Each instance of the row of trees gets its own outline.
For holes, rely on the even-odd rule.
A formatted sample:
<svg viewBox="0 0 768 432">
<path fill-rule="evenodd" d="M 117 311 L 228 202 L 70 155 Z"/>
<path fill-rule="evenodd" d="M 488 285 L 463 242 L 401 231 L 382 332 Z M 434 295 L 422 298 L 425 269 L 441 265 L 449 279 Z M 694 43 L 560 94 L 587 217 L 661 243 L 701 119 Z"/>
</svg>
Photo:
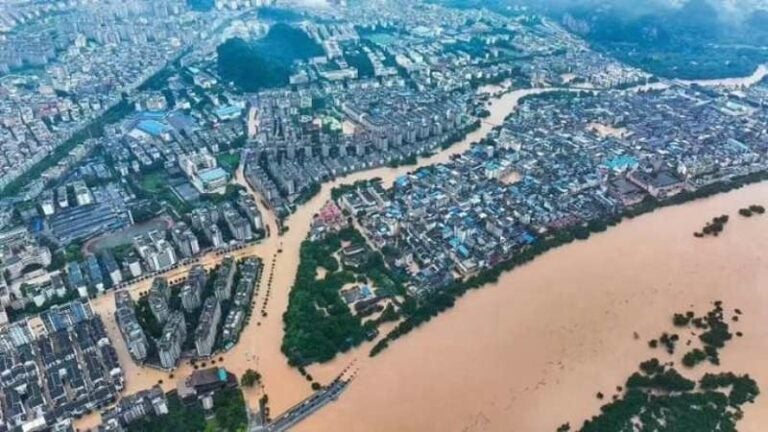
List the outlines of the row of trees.
<svg viewBox="0 0 768 432">
<path fill-rule="evenodd" d="M 697 382 L 682 375 L 672 367 L 672 363 L 663 363 L 655 358 L 640 363 L 639 370 L 628 378 L 624 387 L 616 387 L 619 394 L 613 395 L 613 401 L 601 407 L 601 413 L 583 423 L 581 432 L 599 432 L 633 430 L 670 430 L 687 432 L 700 431 L 736 431 L 736 421 L 741 419 L 743 405 L 754 401 L 759 394 L 758 384 L 748 375 L 737 375 L 731 372 L 707 373 Z M 691 368 L 708 359 L 716 366 L 718 350 L 723 348 L 731 336 L 725 323 L 722 302 L 715 300 L 713 309 L 701 316 L 696 316 L 692 311 L 674 314 L 672 322 L 676 328 L 705 330 L 699 337 L 705 349 L 695 348 L 684 355 L 682 362 L 686 367 Z M 572 430 L 569 424 L 564 424 L 557 431 L 565 432 Z M 741 314 L 740 309 L 734 309 L 737 315 Z M 602 392 L 597 395 L 602 399 Z"/>
<path fill-rule="evenodd" d="M 580 430 L 584 432 L 611 432 L 629 430 L 663 430 L 688 432 L 736 430 L 736 423 L 742 416 L 741 407 L 748 402 L 752 402 L 759 393 L 756 382 L 747 375 L 737 376 L 731 373 L 713 375 L 708 373 L 697 384 L 671 369 L 650 376 L 639 373 L 634 373 L 627 383 L 628 388 L 622 396 L 601 407 L 601 413 L 586 421 Z M 570 425 L 562 425 L 559 431 L 570 431 Z"/>
</svg>

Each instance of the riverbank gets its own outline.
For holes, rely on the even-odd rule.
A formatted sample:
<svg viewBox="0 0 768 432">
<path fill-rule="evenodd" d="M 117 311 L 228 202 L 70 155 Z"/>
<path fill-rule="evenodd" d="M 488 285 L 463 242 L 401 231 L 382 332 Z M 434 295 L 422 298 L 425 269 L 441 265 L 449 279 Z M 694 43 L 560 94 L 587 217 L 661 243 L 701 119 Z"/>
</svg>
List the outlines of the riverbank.
<svg viewBox="0 0 768 432">
<path fill-rule="evenodd" d="M 327 383 L 353 358 L 365 359 L 360 381 L 350 387 L 354 392 L 344 396 L 339 404 L 332 404 L 329 413 L 341 408 L 339 428 L 325 410 L 306 424 L 313 430 L 433 430 L 443 423 L 439 416 L 454 420 L 442 430 L 462 429 L 456 426 L 475 415 L 477 421 L 468 425 L 483 425 L 487 416 L 483 409 L 465 410 L 476 407 L 477 400 L 496 408 L 510 396 L 492 386 L 500 383 L 499 377 L 525 383 L 541 369 L 551 368 L 547 363 L 562 340 L 542 338 L 534 331 L 548 331 L 546 327 L 535 327 L 543 321 L 551 322 L 547 312 L 568 309 L 569 304 L 558 298 L 566 288 L 576 293 L 582 286 L 550 289 L 536 278 L 522 282 L 526 287 L 520 298 L 501 296 L 467 316 L 451 322 L 456 328 L 445 328 L 441 323 L 455 315 L 457 310 L 471 310 L 472 299 L 485 289 L 468 293 L 454 309 L 400 341 L 374 361 L 367 358 L 371 344 L 365 344 L 325 365 L 313 366 L 310 372 L 318 382 Z M 332 189 L 343 184 L 379 177 L 389 187 L 396 178 L 419 167 L 446 162 L 484 137 L 516 108 L 521 99 L 531 95 L 560 89 L 548 88 L 509 91 L 501 89 L 495 91 L 503 94 L 488 105 L 491 115 L 483 121 L 479 129 L 471 133 L 461 142 L 431 157 L 420 159 L 417 165 L 397 168 L 382 168 L 353 174 L 322 185 L 319 192 L 285 221 L 288 231 L 282 236 L 273 235 L 260 244 L 238 251 L 237 256 L 256 255 L 264 259 L 266 269 L 276 266 L 270 298 L 260 292 L 255 304 L 264 306 L 267 315 L 252 320 L 244 330 L 240 343 L 227 353 L 220 364 L 239 376 L 249 367 L 261 373 L 273 413 L 279 413 L 310 394 L 309 382 L 288 364 L 280 349 L 283 336 L 282 315 L 287 307 L 288 295 L 294 282 L 298 265 L 300 244 L 306 237 L 313 216 L 330 198 Z M 175 380 L 160 372 L 138 367 L 130 360 L 114 323 L 114 302 L 110 294 L 95 301 L 95 309 L 102 313 L 111 336 L 115 338 L 121 362 L 126 368 L 127 394 L 146 388 L 162 380 L 166 390 L 175 387 Z M 494 292 L 509 279 L 533 267 L 558 275 L 560 270 L 551 259 L 575 247 L 586 247 L 615 232 L 626 232 L 625 225 L 633 225 L 637 221 L 630 221 L 607 234 L 601 234 L 587 242 L 570 245 L 547 254 L 530 265 L 506 274 L 487 291 Z M 563 313 L 573 321 L 561 321 L 559 314 L 554 322 L 567 326 L 577 323 L 571 333 L 581 341 L 591 335 L 576 332 L 591 321 L 590 315 L 578 308 L 583 316 Z M 390 412 L 377 403 L 391 403 L 387 398 L 398 399 L 397 412 L 404 412 L 407 417 L 401 418 L 402 424 L 388 423 L 399 419 L 378 420 Z M 541 398 L 540 405 L 527 406 L 541 416 L 559 423 L 579 420 L 566 415 L 555 417 L 545 413 L 550 404 Z M 516 349 L 521 340 L 525 343 L 529 340 L 543 344 L 523 358 L 516 358 Z M 574 411 L 575 417 L 588 416 L 596 407 L 591 389 L 584 397 L 585 406 L 592 410 Z M 445 362 L 447 367 L 436 368 L 442 375 L 425 371 L 415 376 L 410 372 L 436 362 Z M 618 275 L 613 280 L 614 284 L 633 283 L 635 275 L 630 273 Z M 245 393 L 250 406 L 256 409 L 261 392 Z M 262 208 L 272 233 L 278 232 L 273 215 Z M 174 374 L 182 378 L 192 370 L 188 365 L 182 365 Z M 221 257 L 211 256 L 201 260 L 208 267 L 216 264 Z M 396 357 L 401 350 L 414 350 L 412 339 L 420 341 L 415 351 L 402 357 Z M 665 209 L 637 220 L 654 219 L 672 209 Z M 525 298 L 530 286 L 537 286 L 537 297 Z M 131 287 L 132 292 L 137 293 L 147 288 L 148 282 Z M 475 363 L 483 376 L 472 382 Z M 168 273 L 169 278 L 182 276 L 185 268 Z M 519 369 L 524 375 L 505 375 L 509 369 Z M 629 244 L 636 249 L 644 237 L 637 237 Z M 583 302 L 604 293 L 586 293 Z M 514 315 L 515 320 L 508 325 L 503 321 L 506 315 Z M 420 411 L 410 411 L 401 404 L 416 405 Z M 518 289 L 515 281 L 515 289 L 505 289 L 505 295 L 513 295 Z M 691 241 L 691 227 L 681 231 Z M 243 185 L 242 173 L 237 171 L 237 182 Z M 614 374 L 616 378 L 625 376 L 626 369 Z M 596 279 L 587 282 L 599 286 L 603 281 Z M 629 367 L 634 368 L 640 359 L 632 359 Z M 419 418 L 419 423 L 410 423 L 411 415 Z M 641 236 L 654 235 L 652 227 Z M 693 226 L 698 226 L 703 220 L 694 218 Z M 430 342 L 423 341 L 423 334 L 429 334 Z M 451 415 L 443 416 L 443 408 L 451 411 Z M 723 196 L 738 194 L 752 186 Z M 600 268 L 610 268 L 597 259 Z M 672 305 L 671 309 L 677 310 L 685 305 Z M 521 386 L 516 391 L 528 397 Z M 525 387 L 534 388 L 539 382 L 533 382 Z M 403 388 L 391 387 L 392 382 L 399 384 Z M 374 373 L 368 378 L 369 364 Z M 559 307 L 548 307 L 549 300 Z M 540 430 L 523 427 L 515 430 Z M 698 202 L 679 207 L 697 206 Z M 455 399 L 458 406 L 444 397 Z M 579 394 L 571 393 L 570 397 L 579 398 Z M 473 348 L 473 342 L 480 343 L 479 347 Z M 584 266 L 595 263 L 581 261 Z M 385 395 L 374 396 L 365 392 Z"/>
<path fill-rule="evenodd" d="M 417 165 L 394 168 L 384 167 L 368 171 L 355 173 L 323 184 L 319 192 L 282 222 L 289 229 L 279 237 L 278 222 L 272 212 L 263 207 L 263 200 L 247 184 L 239 168 L 236 173 L 236 182 L 245 187 L 254 195 L 272 235 L 260 243 L 240 250 L 233 254 L 237 258 L 253 255 L 263 258 L 265 269 L 275 266 L 270 297 L 266 297 L 266 288 L 255 297 L 256 306 L 265 306 L 266 316 L 255 316 L 244 329 L 239 342 L 233 349 L 223 355 L 224 361 L 218 363 L 239 376 L 250 368 L 262 374 L 264 387 L 269 396 L 272 413 L 280 413 L 305 397 L 311 392 L 310 384 L 296 369 L 289 367 L 281 349 L 283 334 L 282 314 L 287 310 L 288 296 L 295 279 L 298 266 L 300 245 L 308 234 L 312 218 L 331 197 L 331 190 L 343 184 L 379 177 L 385 186 L 390 186 L 396 178 L 420 167 L 447 162 L 453 156 L 464 152 L 484 137 L 510 113 L 514 111 L 522 98 L 534 94 L 552 91 L 556 89 L 523 89 L 511 91 L 505 88 L 494 87 L 499 90 L 498 97 L 491 100 L 488 106 L 491 115 L 483 121 L 478 129 L 470 133 L 460 142 L 427 158 L 420 158 Z M 189 374 L 193 370 L 189 364 L 182 364 L 175 370 L 173 379 L 166 373 L 136 365 L 130 358 L 114 318 L 114 299 L 111 293 L 91 301 L 94 310 L 103 317 L 108 332 L 115 343 L 120 362 L 126 373 L 126 388 L 123 394 L 130 394 L 148 388 L 162 380 L 162 387 L 167 390 L 175 388 L 176 380 Z M 150 287 L 151 278 L 128 287 L 134 298 Z M 210 269 L 221 260 L 221 256 L 210 254 L 197 262 Z M 187 274 L 188 266 L 183 266 L 163 274 L 171 281 Z M 251 409 L 257 409 L 260 392 L 245 391 L 246 398 Z M 93 415 L 78 421 L 77 426 L 84 429 L 98 424 L 97 416 Z M 320 383 L 326 383 L 338 374 L 341 368 L 326 375 L 316 377 Z"/>
<path fill-rule="evenodd" d="M 761 218 L 735 220 L 720 238 L 703 241 L 689 234 L 711 214 L 735 213 L 749 203 L 768 201 L 768 184 L 762 183 L 679 206 L 663 208 L 591 238 L 553 250 L 529 264 L 504 275 L 496 283 L 468 293 L 455 307 L 396 343 L 375 359 L 364 358 L 364 353 L 357 352 L 309 370 L 315 377 L 331 373 L 355 355 L 359 360 L 360 376 L 344 397 L 301 425 L 298 430 L 386 431 L 390 430 L 551 431 L 567 421 L 578 427 L 604 403 L 593 397 L 598 390 L 610 393 L 644 359 L 665 354 L 649 350 L 646 342 L 667 327 L 672 313 L 689 307 L 703 312 L 715 298 L 743 310 L 746 318 L 739 322 L 745 336 L 733 342 L 722 356 L 723 369 L 752 375 L 762 387 L 768 385 L 768 366 L 753 361 L 768 356 L 768 293 L 763 288 L 768 282 L 768 221 Z M 739 430 L 759 432 L 768 421 L 768 400 L 759 397 L 756 404 L 746 408 Z"/>
<path fill-rule="evenodd" d="M 740 87 L 747 87 L 758 84 L 760 82 L 768 76 L 768 65 L 762 64 L 757 67 L 755 71 L 750 76 L 743 77 L 701 80 L 679 80 L 680 83 L 691 85 L 695 84 L 700 86 L 709 87 L 727 87 L 731 88 Z"/>
</svg>

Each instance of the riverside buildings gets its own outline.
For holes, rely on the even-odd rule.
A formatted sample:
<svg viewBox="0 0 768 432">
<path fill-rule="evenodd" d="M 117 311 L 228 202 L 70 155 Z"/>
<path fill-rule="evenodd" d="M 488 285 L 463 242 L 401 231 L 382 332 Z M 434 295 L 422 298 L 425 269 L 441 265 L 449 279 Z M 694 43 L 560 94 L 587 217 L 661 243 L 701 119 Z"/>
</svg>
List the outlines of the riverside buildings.
<svg viewBox="0 0 768 432">
<path fill-rule="evenodd" d="M 510 259 L 544 238 L 598 228 L 638 205 L 671 199 L 680 193 L 692 193 L 766 170 L 766 133 L 758 119 L 766 116 L 765 108 L 739 102 L 719 93 L 681 86 L 652 91 L 557 92 L 531 97 L 493 135 L 449 163 L 426 167 L 397 179 L 391 189 L 385 190 L 375 183 L 362 186 L 340 197 L 340 205 L 351 214 L 357 215 L 368 239 L 378 247 L 397 251 L 392 263 L 410 274 L 415 292 L 439 288 L 460 276 L 472 275 Z"/>
</svg>

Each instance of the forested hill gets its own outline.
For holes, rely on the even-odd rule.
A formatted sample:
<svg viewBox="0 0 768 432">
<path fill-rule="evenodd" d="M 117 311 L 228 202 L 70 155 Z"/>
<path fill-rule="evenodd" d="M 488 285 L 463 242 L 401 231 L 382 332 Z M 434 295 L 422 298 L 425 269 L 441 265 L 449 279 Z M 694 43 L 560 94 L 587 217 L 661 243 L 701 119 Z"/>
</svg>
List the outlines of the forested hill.
<svg viewBox="0 0 768 432">
<path fill-rule="evenodd" d="M 225 80 L 233 82 L 244 91 L 253 92 L 266 88 L 278 87 L 288 85 L 293 63 L 298 60 L 304 60 L 323 54 L 321 47 L 317 44 L 302 30 L 283 23 L 278 23 L 271 27 L 266 36 L 258 40 L 251 42 L 238 38 L 230 39 L 218 47 L 218 69 L 220 74 Z"/>
<path fill-rule="evenodd" d="M 757 2 L 746 2 L 735 11 L 727 8 L 722 0 L 549 0 L 430 0 L 445 6 L 459 8 L 484 7 L 510 15 L 533 12 L 547 16 L 563 25 L 570 31 L 582 37 L 596 50 L 612 56 L 626 63 L 662 77 L 689 79 L 709 79 L 750 75 L 761 63 L 768 63 L 768 10 L 762 10 Z"/>
<path fill-rule="evenodd" d="M 619 7 L 588 8 L 578 6 L 554 13 L 556 17 L 571 31 L 583 37 L 596 49 L 611 55 L 627 63 L 663 77 L 690 79 L 706 79 L 749 75 L 762 63 L 768 63 L 768 12 L 757 10 L 744 19 L 734 20 L 726 17 L 707 0 L 691 0 L 679 8 L 655 8 L 645 9 L 644 13 L 631 13 Z"/>
</svg>

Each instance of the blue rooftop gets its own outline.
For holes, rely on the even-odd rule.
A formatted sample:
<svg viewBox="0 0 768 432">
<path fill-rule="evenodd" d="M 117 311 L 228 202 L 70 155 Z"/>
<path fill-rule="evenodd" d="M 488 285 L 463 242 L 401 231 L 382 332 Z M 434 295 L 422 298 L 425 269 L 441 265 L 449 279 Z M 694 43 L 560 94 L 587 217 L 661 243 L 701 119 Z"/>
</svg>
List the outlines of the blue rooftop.
<svg viewBox="0 0 768 432">
<path fill-rule="evenodd" d="M 637 160 L 633 157 L 627 155 L 623 155 L 612 159 L 606 162 L 605 164 L 608 168 L 615 169 L 624 169 L 628 167 L 634 166 L 638 164 Z"/>
<path fill-rule="evenodd" d="M 219 117 L 227 117 L 241 114 L 242 108 L 235 106 L 224 106 L 215 110 L 214 113 Z"/>
<path fill-rule="evenodd" d="M 139 114 L 140 118 L 144 120 L 161 120 L 165 118 L 165 112 L 163 111 L 144 111 Z"/>
<path fill-rule="evenodd" d="M 227 178 L 227 172 L 219 167 L 201 171 L 199 174 L 200 179 L 205 182 L 210 182 L 215 181 L 221 178 Z"/>
<path fill-rule="evenodd" d="M 142 131 L 146 133 L 154 136 L 158 136 L 167 130 L 167 126 L 159 121 L 153 120 L 142 120 L 137 124 L 137 128 Z"/>
</svg>

